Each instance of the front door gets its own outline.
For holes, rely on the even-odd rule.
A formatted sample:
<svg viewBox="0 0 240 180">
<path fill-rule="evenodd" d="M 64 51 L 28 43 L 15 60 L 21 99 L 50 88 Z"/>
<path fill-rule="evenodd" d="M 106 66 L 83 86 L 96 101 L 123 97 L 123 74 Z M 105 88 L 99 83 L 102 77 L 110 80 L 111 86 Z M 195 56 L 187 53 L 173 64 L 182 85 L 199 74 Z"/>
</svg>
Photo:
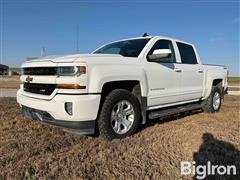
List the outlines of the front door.
<svg viewBox="0 0 240 180">
<path fill-rule="evenodd" d="M 159 49 L 170 49 L 172 54 L 168 57 L 164 59 L 162 58 L 157 61 L 152 62 L 148 60 L 144 67 L 146 71 L 148 80 L 148 105 L 150 108 L 154 106 L 159 106 L 177 102 L 180 97 L 180 90 L 181 74 L 176 67 L 176 63 L 175 65 L 176 60 L 173 46 L 171 41 L 167 40 L 158 40 L 153 46 L 149 52 L 148 55 L 152 54 L 154 50 Z"/>
</svg>

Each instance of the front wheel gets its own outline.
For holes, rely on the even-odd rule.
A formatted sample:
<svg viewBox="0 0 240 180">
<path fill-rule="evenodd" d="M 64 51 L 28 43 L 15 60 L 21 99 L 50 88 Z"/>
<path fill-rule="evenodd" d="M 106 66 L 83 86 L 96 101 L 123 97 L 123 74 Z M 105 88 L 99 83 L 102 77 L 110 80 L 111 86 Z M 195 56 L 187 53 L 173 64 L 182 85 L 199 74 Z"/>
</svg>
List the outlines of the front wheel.
<svg viewBox="0 0 240 180">
<path fill-rule="evenodd" d="M 205 100 L 204 100 L 203 104 L 203 108 L 204 112 L 210 113 L 214 113 L 219 111 L 221 107 L 222 99 L 222 93 L 219 87 L 220 86 L 213 86 L 212 89 L 210 96 Z"/>
<path fill-rule="evenodd" d="M 102 107 L 98 121 L 98 124 L 100 135 L 101 136 L 108 139 L 121 138 L 125 138 L 123 137 L 129 136 L 136 132 L 137 129 L 140 122 L 140 108 L 139 103 L 136 97 L 130 92 L 126 90 L 120 89 L 116 89 L 109 93 L 104 102 Z"/>
</svg>

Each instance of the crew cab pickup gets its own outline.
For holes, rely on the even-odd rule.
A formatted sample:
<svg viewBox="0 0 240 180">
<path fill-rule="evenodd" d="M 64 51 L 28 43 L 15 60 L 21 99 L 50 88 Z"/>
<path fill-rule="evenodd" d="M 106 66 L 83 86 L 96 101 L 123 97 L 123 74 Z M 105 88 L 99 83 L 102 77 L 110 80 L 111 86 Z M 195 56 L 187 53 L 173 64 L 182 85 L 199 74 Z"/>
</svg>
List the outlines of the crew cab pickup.
<svg viewBox="0 0 240 180">
<path fill-rule="evenodd" d="M 68 130 L 84 134 L 93 134 L 97 131 L 102 136 L 108 139 L 121 138 L 131 135 L 136 132 L 140 124 L 145 124 L 147 120 L 182 112 L 200 108 L 209 113 L 214 113 L 219 111 L 225 93 L 227 89 L 227 77 L 228 71 L 225 66 L 211 65 L 202 65 L 198 52 L 193 44 L 178 40 L 161 36 L 148 36 L 121 40 L 102 46 L 90 54 L 82 54 L 59 56 L 49 56 L 25 62 L 22 66 L 22 74 L 20 78 L 22 83 L 17 95 L 17 100 L 21 107 L 22 111 L 33 119 L 61 127 Z"/>
</svg>

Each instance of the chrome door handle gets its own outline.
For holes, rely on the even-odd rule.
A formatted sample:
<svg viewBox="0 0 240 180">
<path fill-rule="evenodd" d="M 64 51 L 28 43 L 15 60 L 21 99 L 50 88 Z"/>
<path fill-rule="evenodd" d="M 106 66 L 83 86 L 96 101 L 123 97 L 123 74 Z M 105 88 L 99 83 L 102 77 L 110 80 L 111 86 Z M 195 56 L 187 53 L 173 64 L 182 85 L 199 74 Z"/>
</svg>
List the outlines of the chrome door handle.
<svg viewBox="0 0 240 180">
<path fill-rule="evenodd" d="M 198 70 L 199 73 L 203 73 L 203 70 L 201 69 Z"/>
<path fill-rule="evenodd" d="M 177 68 L 175 68 L 174 71 L 177 72 L 182 72 L 182 70 Z"/>
</svg>

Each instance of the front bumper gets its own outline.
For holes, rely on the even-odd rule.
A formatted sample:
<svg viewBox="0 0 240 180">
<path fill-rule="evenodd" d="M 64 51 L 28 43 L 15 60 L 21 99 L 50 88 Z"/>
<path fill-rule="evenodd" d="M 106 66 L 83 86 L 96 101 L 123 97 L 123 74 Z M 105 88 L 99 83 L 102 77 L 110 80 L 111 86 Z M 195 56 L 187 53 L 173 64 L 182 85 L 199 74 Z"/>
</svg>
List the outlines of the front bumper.
<svg viewBox="0 0 240 180">
<path fill-rule="evenodd" d="M 91 94 L 93 95 L 87 94 L 83 95 L 63 94 L 56 94 L 53 98 L 49 100 L 43 99 L 39 99 L 23 95 L 21 88 L 17 94 L 17 100 L 23 109 L 23 111 L 33 118 L 33 117 L 43 121 L 50 124 L 67 128 L 72 129 L 82 129 L 82 127 L 94 124 L 97 117 L 100 101 L 100 94 Z M 73 107 L 72 111 L 72 115 L 68 114 L 65 109 L 65 102 L 71 102 Z M 84 123 L 88 121 L 90 123 Z M 38 115 L 36 116 L 36 111 Z"/>
<path fill-rule="evenodd" d="M 69 121 L 57 120 L 52 117 L 49 113 L 31 108 L 24 106 L 21 107 L 21 108 L 24 115 L 34 120 L 38 120 L 42 122 L 46 123 L 63 128 L 69 129 L 74 131 L 74 130 L 82 134 L 94 134 L 95 132 L 95 127 L 96 121 Z"/>
</svg>

